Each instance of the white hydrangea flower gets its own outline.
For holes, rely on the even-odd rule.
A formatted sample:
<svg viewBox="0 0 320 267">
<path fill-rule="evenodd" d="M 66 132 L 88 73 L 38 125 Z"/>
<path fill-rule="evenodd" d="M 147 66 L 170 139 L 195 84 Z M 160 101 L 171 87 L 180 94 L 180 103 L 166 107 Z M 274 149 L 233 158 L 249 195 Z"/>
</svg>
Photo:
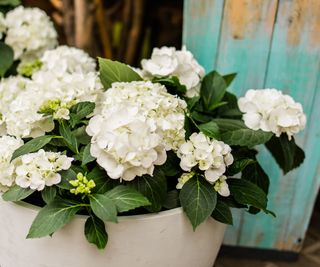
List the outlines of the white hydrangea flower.
<svg viewBox="0 0 320 267">
<path fill-rule="evenodd" d="M 68 74 L 72 74 L 76 73 L 81 74 L 86 74 L 90 73 L 95 72 L 96 66 L 95 60 L 88 55 L 85 51 L 73 47 L 65 46 L 60 46 L 52 50 L 46 50 L 40 60 L 42 65 L 39 71 L 43 72 L 44 71 L 52 73 L 57 77 L 62 77 Z"/>
<path fill-rule="evenodd" d="M 15 178 L 13 174 L 14 174 L 14 166 L 13 162 L 10 162 L 14 151 L 23 145 L 23 141 L 21 139 L 5 135 L 5 136 L 0 137 L 0 170 L 1 168 L 0 177 L 0 192 L 4 192 L 8 190 L 14 183 Z"/>
<path fill-rule="evenodd" d="M 211 140 L 201 132 L 199 133 L 193 133 L 190 137 L 188 141 L 181 145 L 177 153 L 178 157 L 181 159 L 180 163 L 180 167 L 185 171 L 190 172 L 193 167 L 198 166 L 200 170 L 204 171 L 205 179 L 211 183 L 216 182 L 225 172 L 227 167 L 233 163 L 233 158 L 230 146 L 220 141 L 215 140 Z"/>
<path fill-rule="evenodd" d="M 74 159 L 60 153 L 50 152 L 46 152 L 42 149 L 35 153 L 31 153 L 24 155 L 19 158 L 14 162 L 15 166 L 15 183 L 19 186 L 23 188 L 29 188 L 40 191 L 44 189 L 46 186 L 50 186 L 61 183 L 61 176 L 59 173 L 59 171 L 70 169 L 71 163 Z"/>
<path fill-rule="evenodd" d="M 66 74 L 60 77 L 53 72 L 49 71 L 40 71 L 35 73 L 32 77 L 33 82 L 32 85 L 35 91 L 43 92 L 42 93 L 44 100 L 55 99 L 59 99 L 63 102 L 67 102 L 71 101 L 76 100 L 76 102 L 84 101 L 88 101 L 95 102 L 98 97 L 102 92 L 102 85 L 98 76 L 98 73 L 94 72 L 84 73 L 78 73 Z"/>
<path fill-rule="evenodd" d="M 12 78 L 3 80 L 0 84 L 0 103 L 6 103 L 0 106 L 1 117 L 0 118 L 0 134 L 8 134 L 19 137 L 34 137 L 41 136 L 54 129 L 54 124 L 51 117 L 40 113 L 39 110 L 49 101 L 59 100 L 60 108 L 52 115 L 56 119 L 69 119 L 69 108 L 73 105 L 81 101 L 90 101 L 94 102 L 98 99 L 99 94 L 102 94 L 102 86 L 97 73 L 92 72 L 85 74 L 80 73 L 68 74 L 62 77 L 58 77 L 53 72 L 45 71 L 34 74 L 33 80 L 28 80 L 21 78 Z"/>
<path fill-rule="evenodd" d="M 187 106 L 185 102 L 177 97 L 167 93 L 165 87 L 159 84 L 155 84 L 150 81 L 146 82 L 116 83 L 112 83 L 112 87 L 105 92 L 101 102 L 102 104 L 97 107 L 98 113 L 108 114 L 113 107 L 122 104 L 133 105 L 138 107 L 145 117 L 147 117 L 150 124 L 155 124 L 151 127 L 156 127 L 156 133 L 163 137 L 163 140 L 166 150 L 177 150 L 180 145 L 184 142 L 185 132 L 184 128 L 185 112 Z"/>
<path fill-rule="evenodd" d="M 27 84 L 31 81 L 21 76 L 12 76 L 10 77 L 1 79 L 0 82 L 0 109 L 4 106 L 6 107 L 22 92 L 26 90 Z"/>
<path fill-rule="evenodd" d="M 191 173 L 183 173 L 179 179 L 178 177 L 178 184 L 176 185 L 176 189 L 182 189 L 182 188 L 186 182 L 187 182 L 193 177 L 195 173 L 193 172 L 189 172 Z"/>
<path fill-rule="evenodd" d="M 178 76 L 180 83 L 186 86 L 187 90 L 186 96 L 191 97 L 198 95 L 200 90 L 201 82 L 202 77 L 206 74 L 202 66 L 200 66 L 190 51 L 187 50 L 185 46 L 183 46 L 182 50 L 177 50 L 173 47 L 154 48 L 150 59 L 143 59 L 141 62 L 142 68 L 144 73 L 143 77 L 150 79 L 154 77 Z"/>
<path fill-rule="evenodd" d="M 5 121 L 6 130 L 7 134 L 12 135 L 18 137 L 36 137 L 41 136 L 50 131 L 54 129 L 54 124 L 52 120 L 47 116 L 38 113 L 39 106 L 41 102 L 42 98 L 42 93 L 27 88 L 24 92 L 22 92 L 8 105 L 7 109 L 3 111 L 2 115 L 3 114 Z"/>
<path fill-rule="evenodd" d="M 227 177 L 223 175 L 224 176 L 219 177 L 219 178 L 214 184 L 214 188 L 221 196 L 228 197 L 230 195 L 230 191 L 228 185 L 226 181 L 227 179 Z"/>
<path fill-rule="evenodd" d="M 5 43 L 11 46 L 14 51 L 14 58 L 24 61 L 32 61 L 38 58 L 40 58 L 44 51 L 54 48 L 57 44 L 57 33 L 52 22 L 45 12 L 37 8 L 25 8 L 20 6 L 7 13 L 5 20 L 7 28 Z"/>
<path fill-rule="evenodd" d="M 28 79 L 24 78 L 21 76 L 14 76 L 0 80 L 0 136 L 7 134 L 6 124 L 6 120 L 8 113 L 10 104 L 16 99 L 18 95 L 26 90 L 27 85 L 30 81 Z"/>
<path fill-rule="evenodd" d="M 91 155 L 97 159 L 97 163 L 106 170 L 111 179 L 122 179 L 127 181 L 131 181 L 137 176 L 141 176 L 145 174 L 153 175 L 154 165 L 162 165 L 166 160 L 166 152 L 162 143 L 162 138 L 155 131 L 155 127 L 149 124 L 147 119 L 136 106 L 124 104 L 116 104 L 114 109 L 110 108 L 109 112 L 96 115 L 90 119 L 87 129 L 87 133 L 92 136 L 91 145 Z"/>
<path fill-rule="evenodd" d="M 3 13 L 0 12 L 0 40 L 2 39 L 3 35 L 3 34 L 6 30 L 6 26 L 5 19 Z"/>
<path fill-rule="evenodd" d="M 149 73 L 153 76 L 158 77 L 169 76 L 173 74 L 171 73 L 174 73 L 178 66 L 178 59 L 176 56 L 176 49 L 173 47 L 165 47 L 165 46 L 161 48 L 154 48 L 150 59 L 142 59 L 141 63 L 143 70 Z"/>
<path fill-rule="evenodd" d="M 182 100 L 168 93 L 164 86 L 150 82 L 131 82 L 129 83 L 113 83 L 111 88 L 104 93 L 101 103 L 95 110 L 95 116 L 91 119 L 87 128 L 87 133 L 92 137 L 91 154 L 97 158 L 97 162 L 105 169 L 110 177 L 114 179 L 132 180 L 137 176 L 145 174 L 153 174 L 154 165 L 160 165 L 164 163 L 166 159 L 166 150 L 177 149 L 184 141 L 185 132 L 184 127 L 184 114 L 186 107 L 186 103 Z"/>
<path fill-rule="evenodd" d="M 247 127 L 254 130 L 261 130 L 274 133 L 278 137 L 283 133 L 287 134 L 290 141 L 292 136 L 304 128 L 306 124 L 306 117 L 304 113 L 301 104 L 296 102 L 288 95 L 283 94 L 281 91 L 274 89 L 257 89 L 259 90 L 249 89 L 246 94 L 245 97 L 239 98 L 238 103 L 240 109 L 244 114 L 243 119 Z"/>
</svg>

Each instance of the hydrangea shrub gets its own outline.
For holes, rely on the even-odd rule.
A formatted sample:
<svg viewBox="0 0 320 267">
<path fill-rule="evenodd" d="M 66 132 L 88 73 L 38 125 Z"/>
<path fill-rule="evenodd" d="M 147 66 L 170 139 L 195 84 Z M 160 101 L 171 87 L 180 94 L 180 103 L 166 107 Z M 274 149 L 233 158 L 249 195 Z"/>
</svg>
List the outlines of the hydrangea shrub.
<svg viewBox="0 0 320 267">
<path fill-rule="evenodd" d="M 180 50 L 168 47 L 154 49 L 151 58 L 142 61 L 142 69 L 137 69 L 118 62 L 100 58 L 98 72 L 94 59 L 81 50 L 65 46 L 60 46 L 37 54 L 42 48 L 36 50 L 37 58 L 32 62 L 22 62 L 17 69 L 18 73 L 0 80 L 0 159 L 0 189 L 4 201 L 25 201 L 42 207 L 29 230 L 28 238 L 35 238 L 51 235 L 63 227 L 78 213 L 88 215 L 84 231 L 88 241 L 101 249 L 106 248 L 108 237 L 104 222 L 117 222 L 117 215 L 142 214 L 182 207 L 195 230 L 204 221 L 211 217 L 223 223 L 232 224 L 231 208 L 241 208 L 255 214 L 261 211 L 273 215 L 268 209 L 269 178 L 257 159 L 257 146 L 265 145 L 285 173 L 299 166 L 304 161 L 304 153 L 295 143 L 294 135 L 305 127 L 306 119 L 302 107 L 289 96 L 276 89 L 249 90 L 245 96 L 239 99 L 226 90 L 237 74 L 221 75 L 215 71 L 206 74 L 190 52 L 184 47 Z M 28 16 L 29 10 L 19 7 L 18 11 Z M 1 38 L 7 38 L 7 29 Z M 0 17 L 0 24 L 7 17 Z M 49 22 L 44 27 L 51 27 Z"/>
</svg>

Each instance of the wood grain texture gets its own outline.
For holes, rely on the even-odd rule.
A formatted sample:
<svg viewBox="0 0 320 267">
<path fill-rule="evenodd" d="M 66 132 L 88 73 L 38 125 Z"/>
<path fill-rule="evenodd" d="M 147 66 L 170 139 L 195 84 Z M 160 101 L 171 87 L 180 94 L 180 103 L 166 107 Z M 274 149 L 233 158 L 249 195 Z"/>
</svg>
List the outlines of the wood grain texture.
<svg viewBox="0 0 320 267">
<path fill-rule="evenodd" d="M 185 17 L 193 17 L 192 20 L 185 19 L 184 29 L 185 35 L 184 41 L 201 63 L 206 66 L 206 70 L 211 70 L 210 65 L 214 67 L 223 74 L 234 72 L 240 73 L 230 87 L 238 95 L 243 95 L 248 88 L 277 88 L 293 96 L 294 99 L 302 103 L 308 119 L 308 126 L 297 138 L 297 143 L 306 150 L 306 161 L 300 168 L 291 172 L 284 177 L 270 154 L 262 146 L 259 158 L 271 179 L 270 197 L 269 208 L 277 213 L 276 219 L 263 214 L 254 216 L 236 211 L 235 216 L 235 227 L 229 228 L 225 238 L 225 244 L 296 251 L 300 250 L 310 218 L 316 195 L 319 189 L 320 181 L 320 124 L 318 123 L 320 96 L 320 0 L 314 0 L 229 0 L 219 1 L 220 12 L 212 7 L 217 8 L 217 1 L 205 0 L 205 6 L 209 10 L 192 11 L 199 2 L 195 0 L 186 0 Z M 199 31 L 205 20 L 212 23 L 214 14 L 223 12 L 217 25 L 221 27 L 220 33 L 210 31 L 206 27 Z M 215 51 L 206 51 L 207 55 L 216 55 L 216 59 L 212 65 L 212 58 L 203 54 L 203 42 L 209 41 L 218 45 L 206 47 L 210 49 L 217 47 Z"/>
<path fill-rule="evenodd" d="M 196 57 L 202 64 L 206 71 L 212 70 L 215 64 L 218 49 L 218 45 L 220 32 L 221 20 L 223 12 L 224 2 L 223 0 L 184 0 L 184 15 L 183 19 L 184 23 L 183 32 L 183 42 L 189 50 L 193 51 Z"/>
<path fill-rule="evenodd" d="M 239 96 L 243 95 L 249 88 L 263 88 L 267 67 L 269 52 L 271 44 L 274 24 L 276 16 L 277 4 L 277 0 L 268 1 L 256 0 L 258 1 L 246 0 L 225 0 L 225 6 L 218 55 L 215 68 L 222 73 L 226 73 L 237 72 L 238 74 L 230 89 Z M 270 223 L 273 219 L 263 214 L 259 214 L 255 219 L 250 215 L 243 212 L 235 212 L 235 227 L 228 229 L 224 243 L 230 245 L 255 246 L 262 243 L 267 237 L 264 225 L 256 222 L 266 220 Z"/>
<path fill-rule="evenodd" d="M 308 122 L 307 128 L 297 138 L 297 142 L 306 150 L 306 159 L 303 165 L 298 169 L 283 177 L 280 172 L 275 180 L 284 189 L 276 191 L 275 198 L 279 200 L 274 204 L 279 207 L 282 225 L 280 233 L 274 241 L 277 248 L 298 251 L 300 249 L 311 214 L 312 209 L 319 186 L 319 170 L 317 170 L 320 158 L 319 149 L 319 128 L 314 127 L 315 119 L 315 114 L 319 113 L 319 108 L 315 101 L 319 101 L 318 92 L 320 88 L 318 86 L 320 59 L 320 42 L 315 46 L 314 41 L 315 37 L 310 35 L 320 34 L 320 32 L 315 33 L 309 30 L 315 28 L 320 25 L 319 6 L 319 1 L 315 0 L 308 1 L 302 0 L 296 0 L 292 1 L 279 1 L 277 23 L 274 33 L 265 85 L 266 87 L 275 86 L 280 89 L 291 95 L 298 101 L 302 103 Z M 284 194 L 288 194 L 287 200 L 283 199 Z"/>
<path fill-rule="evenodd" d="M 274 23 L 277 5 L 277 0 L 271 0 L 267 1 L 259 0 L 251 1 L 253 0 L 225 0 L 225 6 L 218 55 L 215 67 L 219 72 L 223 73 L 238 72 L 238 74 L 230 89 L 239 95 L 243 95 L 246 90 L 250 88 L 262 88 L 265 76 Z"/>
</svg>

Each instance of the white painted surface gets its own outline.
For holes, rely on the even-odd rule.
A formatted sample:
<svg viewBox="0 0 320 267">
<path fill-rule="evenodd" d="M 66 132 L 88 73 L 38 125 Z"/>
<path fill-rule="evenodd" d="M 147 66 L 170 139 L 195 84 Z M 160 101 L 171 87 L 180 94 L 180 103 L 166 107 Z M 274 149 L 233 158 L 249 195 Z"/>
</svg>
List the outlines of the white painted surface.
<svg viewBox="0 0 320 267">
<path fill-rule="evenodd" d="M 83 233 L 86 216 L 78 216 L 68 225 L 58 232 L 54 234 L 52 238 L 48 237 L 39 239 L 25 239 L 29 228 L 37 212 L 37 208 L 31 205 L 10 203 L 0 200 L 0 267 L 7 267 L 212 267 L 223 238 L 226 226 L 210 218 L 202 224 L 193 232 L 191 225 L 180 207 L 179 208 L 155 214 L 123 217 L 119 217 L 119 224 L 107 223 L 107 229 L 109 236 L 109 241 L 106 249 L 101 251 L 87 242 Z"/>
</svg>

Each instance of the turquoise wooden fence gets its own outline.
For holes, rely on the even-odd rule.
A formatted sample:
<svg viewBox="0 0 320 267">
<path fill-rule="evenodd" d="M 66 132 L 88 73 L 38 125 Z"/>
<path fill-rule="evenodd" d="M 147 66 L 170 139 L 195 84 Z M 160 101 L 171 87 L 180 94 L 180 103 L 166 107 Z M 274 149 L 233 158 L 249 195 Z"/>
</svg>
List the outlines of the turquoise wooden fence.
<svg viewBox="0 0 320 267">
<path fill-rule="evenodd" d="M 228 229 L 224 243 L 230 245 L 234 245 L 291 251 L 299 251 L 306 232 L 320 183 L 320 116 L 320 0 L 184 0 L 184 26 L 183 37 L 184 43 L 194 54 L 207 71 L 215 69 L 224 74 L 238 72 L 238 76 L 231 86 L 231 90 L 239 96 L 243 95 L 248 88 L 278 88 L 291 95 L 298 101 L 302 103 L 308 119 L 307 128 L 297 138 L 298 144 L 306 150 L 306 160 L 300 168 L 284 177 L 274 161 L 265 149 L 261 148 L 263 166 L 271 178 L 270 209 L 277 213 L 276 219 L 263 214 L 252 216 L 243 212 L 235 211 L 235 226 Z"/>
</svg>

